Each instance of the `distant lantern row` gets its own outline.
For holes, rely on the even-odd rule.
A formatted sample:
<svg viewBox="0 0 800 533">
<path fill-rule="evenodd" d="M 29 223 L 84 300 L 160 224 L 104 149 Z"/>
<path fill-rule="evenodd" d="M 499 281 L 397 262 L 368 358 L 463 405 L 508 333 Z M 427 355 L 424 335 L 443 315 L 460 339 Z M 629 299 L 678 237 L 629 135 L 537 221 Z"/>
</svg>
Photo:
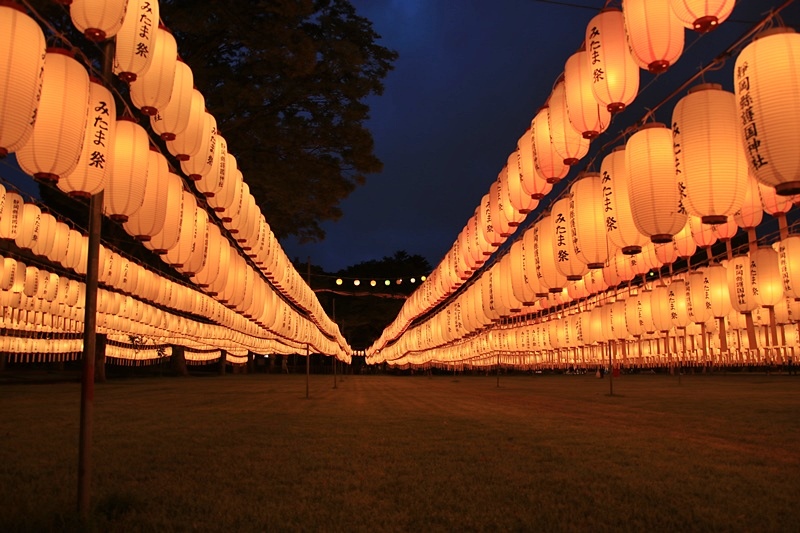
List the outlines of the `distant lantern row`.
<svg viewBox="0 0 800 533">
<path fill-rule="evenodd" d="M 765 349 L 796 348 L 796 326 L 800 317 L 800 235 L 792 235 L 768 247 L 757 247 L 749 253 L 681 275 L 645 283 L 641 286 L 605 291 L 609 280 L 592 276 L 584 278 L 583 285 L 544 294 L 531 302 L 523 302 L 530 278 L 513 267 L 510 253 L 460 294 L 446 307 L 427 320 L 409 329 L 395 342 L 378 351 L 368 351 L 370 362 L 388 361 L 394 364 L 437 362 L 441 350 L 459 346 L 475 337 L 510 335 L 519 338 L 530 334 L 528 350 L 542 352 L 581 348 L 617 340 L 682 338 L 699 325 L 703 332 L 717 333 L 716 355 L 730 355 L 727 335 L 736 334 L 736 348 L 743 353 L 761 350 L 759 363 L 769 354 Z M 537 311 L 546 311 L 540 319 L 522 317 Z M 755 332 L 755 326 L 765 327 L 759 341 Z M 790 329 L 795 340 L 788 344 L 785 335 Z M 685 359 L 697 362 L 698 351 Z"/>
<path fill-rule="evenodd" d="M 69 195 L 87 197 L 104 190 L 104 214 L 123 223 L 123 228 L 179 271 L 191 276 L 196 285 L 216 295 L 213 272 L 241 271 L 241 275 L 260 280 L 263 274 L 283 296 L 306 312 L 324 335 L 337 340 L 337 353 L 346 358 L 349 349 L 337 326 L 327 317 L 316 298 L 286 256 L 269 227 L 211 114 L 206 111 L 202 94 L 194 88 L 191 69 L 179 59 L 175 39 L 165 27 L 159 27 L 158 1 L 136 3 L 88 0 L 71 2 L 70 12 L 76 27 L 93 40 L 115 37 L 114 73 L 130 84 L 131 101 L 150 119 L 150 126 L 162 139 L 217 217 L 212 217 L 188 190 L 180 176 L 171 172 L 166 158 L 151 146 L 147 131 L 128 116 L 119 118 L 112 93 L 99 81 L 90 78 L 85 68 L 67 50 L 47 49 L 41 27 L 16 4 L 0 4 L 0 134 L 0 155 L 15 152 L 20 168 L 37 179 L 52 182 Z M 224 234 L 232 234 L 239 246 L 232 246 Z"/>
</svg>

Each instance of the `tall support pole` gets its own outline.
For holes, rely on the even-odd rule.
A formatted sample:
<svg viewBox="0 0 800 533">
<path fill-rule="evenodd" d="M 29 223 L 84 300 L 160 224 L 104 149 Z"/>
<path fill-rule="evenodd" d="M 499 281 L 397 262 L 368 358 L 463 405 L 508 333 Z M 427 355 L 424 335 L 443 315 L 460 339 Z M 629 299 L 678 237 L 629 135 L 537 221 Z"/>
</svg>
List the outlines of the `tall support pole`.
<svg viewBox="0 0 800 533">
<path fill-rule="evenodd" d="M 500 386 L 500 374 L 501 360 L 501 356 L 500 351 L 498 351 L 497 360 L 497 381 L 496 385 L 498 389 Z"/>
<path fill-rule="evenodd" d="M 609 384 L 610 388 L 609 395 L 613 397 L 613 346 L 612 341 L 609 340 L 607 344 L 608 344 L 609 363 Z"/>
<path fill-rule="evenodd" d="M 79 430 L 79 442 L 77 508 L 81 519 L 88 518 L 91 506 L 92 444 L 95 367 L 97 292 L 99 268 L 99 254 L 104 196 L 102 189 L 98 194 L 91 196 L 89 210 L 89 229 L 87 257 L 87 267 L 85 284 L 84 321 L 84 339 L 82 360 L 81 400 Z M 113 74 L 114 40 L 105 43 L 103 73 L 107 83 Z"/>
<path fill-rule="evenodd" d="M 336 389 L 338 388 L 337 383 L 336 369 L 337 365 L 337 360 L 335 355 L 332 355 L 333 377 L 334 384 L 333 388 Z M 335 322 L 335 297 L 332 301 L 332 309 L 333 319 Z"/>
<path fill-rule="evenodd" d="M 309 399 L 309 387 L 310 367 L 310 354 L 309 345 L 310 344 L 306 343 L 306 398 Z"/>
</svg>

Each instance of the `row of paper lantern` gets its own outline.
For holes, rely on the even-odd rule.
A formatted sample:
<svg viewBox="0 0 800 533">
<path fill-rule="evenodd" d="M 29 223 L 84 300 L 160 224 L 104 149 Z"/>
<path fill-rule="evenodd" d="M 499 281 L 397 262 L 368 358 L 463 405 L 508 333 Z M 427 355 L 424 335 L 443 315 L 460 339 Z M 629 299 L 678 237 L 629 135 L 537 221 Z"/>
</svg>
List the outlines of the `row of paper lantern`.
<svg viewBox="0 0 800 533">
<path fill-rule="evenodd" d="M 615 366 L 661 366 L 711 363 L 736 366 L 785 363 L 789 357 L 796 360 L 800 346 L 800 334 L 797 323 L 779 325 L 776 329 L 778 342 L 774 343 L 768 325 L 757 326 L 755 330 L 755 344 L 751 345 L 745 328 L 726 327 L 725 335 L 726 349 L 722 349 L 719 331 L 692 323 L 677 335 L 646 334 L 636 339 L 623 339 L 601 344 L 590 344 L 568 347 L 556 347 L 549 341 L 555 333 L 550 333 L 548 324 L 532 324 L 511 328 L 496 328 L 453 344 L 421 352 L 408 352 L 390 361 L 391 366 L 398 368 L 436 367 L 445 369 L 486 368 L 498 365 L 523 370 L 543 368 L 589 367 L 608 364 L 611 358 Z M 369 363 L 380 362 L 368 358 Z M 610 358 L 609 347 L 614 353 Z"/>
<path fill-rule="evenodd" d="M 37 23 L 13 7 L 0 6 L 0 21 L 8 28 L 9 39 L 18 45 L 9 48 L 2 60 L 15 68 L 14 75 L 0 80 L 0 98 L 4 106 L 18 111 L 17 115 L 5 117 L 0 129 L 0 145 L 5 153 L 15 151 L 21 168 L 34 177 L 56 181 L 59 188 L 72 195 L 87 196 L 105 190 L 105 214 L 123 222 L 124 230 L 164 257 L 165 262 L 190 275 L 198 274 L 200 287 L 210 286 L 215 272 L 228 272 L 227 265 L 214 261 L 216 249 L 249 272 L 253 269 L 227 241 L 191 193 L 185 190 L 181 178 L 170 172 L 166 158 L 151 149 L 146 131 L 132 120 L 118 119 L 112 94 L 100 83 L 90 79 L 83 66 L 62 51 L 44 51 L 44 37 Z M 148 2 L 126 11 L 126 2 L 90 7 L 84 2 L 70 6 L 76 26 L 91 35 L 113 36 L 114 29 L 76 16 L 103 15 L 108 23 L 124 20 L 116 38 L 115 71 L 131 83 L 131 99 L 144 113 L 152 115 L 151 127 L 165 139 L 168 147 L 227 228 L 260 269 L 289 300 L 306 311 L 325 334 L 343 342 L 336 326 L 325 314 L 310 288 L 305 284 L 277 243 L 216 127 L 214 117 L 204 110 L 203 97 L 193 86 L 190 68 L 177 60 L 176 40 L 163 27 L 149 30 L 152 40 L 144 44 L 141 34 L 128 26 L 141 25 L 145 19 L 158 22 L 158 2 Z M 143 46 L 152 52 L 144 60 L 141 53 L 124 60 L 124 55 Z M 117 15 L 107 16 L 111 8 L 118 9 Z M 28 75 L 16 75 L 17 67 Z"/>
<path fill-rule="evenodd" d="M 99 283 L 128 294 L 100 289 L 98 293 L 98 324 L 137 333 L 127 321 L 136 322 L 146 317 L 145 324 L 160 319 L 152 327 L 161 327 L 166 331 L 184 331 L 187 327 L 192 335 L 199 322 L 187 321 L 170 313 L 164 313 L 146 301 L 183 313 L 206 317 L 225 333 L 276 340 L 292 350 L 304 347 L 306 343 L 321 353 L 337 353 L 341 358 L 345 356 L 336 343 L 324 335 L 309 321 L 297 313 L 283 311 L 285 304 L 263 284 L 263 291 L 240 286 L 241 291 L 251 295 L 238 304 L 238 313 L 205 294 L 162 277 L 102 247 Z M 81 282 L 5 257 L 0 266 L 0 303 L 11 308 L 60 316 L 57 329 L 72 331 L 82 326 L 85 285 Z M 41 326 L 42 314 L 32 314 L 30 327 Z M 171 318 L 180 324 L 162 322 Z M 153 336 L 152 331 L 137 332 Z M 120 321 L 123 326 L 113 326 Z"/>
<path fill-rule="evenodd" d="M 685 327 L 687 321 L 698 322 L 727 316 L 731 313 L 751 313 L 761 307 L 778 308 L 780 321 L 795 321 L 798 316 L 795 301 L 800 295 L 800 235 L 791 235 L 769 247 L 756 248 L 749 253 L 689 274 L 685 280 L 677 280 L 671 291 L 663 284 L 646 293 L 651 300 L 643 304 L 640 296 L 636 305 L 652 309 L 650 321 L 636 325 L 629 320 L 626 330 L 621 330 L 622 338 L 655 330 L 664 331 L 674 327 Z M 513 246 L 511 251 L 441 309 L 424 322 L 405 331 L 394 344 L 388 346 L 376 343 L 367 353 L 386 357 L 390 354 L 431 349 L 465 338 L 511 316 L 544 311 L 553 312 L 556 307 L 566 305 L 573 301 L 603 293 L 609 286 L 616 287 L 617 283 L 630 280 L 637 272 L 623 264 L 608 265 L 602 274 L 595 270 L 594 275 L 583 278 L 569 288 L 543 290 L 534 272 L 526 272 L 525 253 L 517 256 Z M 610 318 L 597 316 L 594 323 L 611 325 Z M 677 313 L 676 306 L 686 310 L 685 314 Z M 683 298 L 683 304 L 674 302 L 676 297 Z M 642 274 L 648 271 L 649 267 L 638 272 Z"/>
<path fill-rule="evenodd" d="M 507 253 L 483 276 L 503 280 L 513 288 L 516 300 L 527 305 L 550 292 L 559 293 L 565 288 L 571 298 L 576 299 L 600 292 L 682 258 L 691 258 L 699 247 L 708 248 L 718 240 L 731 240 L 740 227 L 749 231 L 761 223 L 764 210 L 775 216 L 784 216 L 792 207 L 792 198 L 778 196 L 772 188 L 761 185 L 751 177 L 747 185 L 742 206 L 733 216 L 726 216 L 724 224 L 704 225 L 699 217 L 688 215 L 682 229 L 667 243 L 655 244 L 639 232 L 633 224 L 625 226 L 625 218 L 631 218 L 627 200 L 628 175 L 624 170 L 624 150 L 614 150 L 603 162 L 602 175 L 587 176 L 573 183 L 569 194 L 554 204 L 552 212 L 527 229 L 512 245 Z M 420 290 L 410 296 L 407 307 L 430 308 L 431 297 L 436 291 L 432 283 L 427 285 L 428 291 Z M 392 338 L 388 329 L 372 348 L 379 349 Z M 613 227 L 606 223 L 606 216 L 616 219 Z M 582 193 L 589 191 L 590 196 L 584 200 Z M 580 233 L 585 230 L 589 238 L 582 238 Z M 561 237 L 565 246 L 557 246 Z M 593 212 L 592 204 L 601 208 Z M 631 231 L 622 232 L 627 226 Z"/>
<path fill-rule="evenodd" d="M 568 208 L 577 212 L 581 227 L 584 264 L 601 265 L 616 246 L 633 254 L 647 242 L 668 243 L 686 224 L 687 214 L 698 216 L 707 224 L 723 224 L 730 215 L 748 210 L 745 201 L 753 186 L 753 179 L 784 194 L 800 192 L 794 181 L 799 158 L 790 118 L 794 109 L 800 118 L 800 103 L 788 86 L 800 84 L 800 74 L 792 68 L 792 60 L 800 51 L 800 36 L 788 30 L 763 35 L 744 49 L 737 59 L 735 94 L 714 85 L 699 85 L 675 106 L 671 128 L 651 123 L 630 138 L 624 147 L 604 158 L 600 174 L 580 181 L 569 196 L 552 207 L 563 214 Z M 564 103 L 541 110 L 478 208 L 446 256 L 430 276 L 428 283 L 419 289 L 423 303 L 408 302 L 388 331 L 388 337 L 396 337 L 410 322 L 440 303 L 473 274 L 549 191 L 553 183 L 565 176 L 571 166 L 588 151 L 587 130 L 581 136 L 566 115 L 568 109 L 563 82 L 557 83 L 550 100 Z M 584 144 L 580 153 L 561 150 L 557 140 L 565 130 Z M 561 254 L 571 254 L 572 243 L 567 239 L 559 241 Z M 754 117 L 743 129 L 742 116 Z M 576 261 L 571 263 L 580 271 L 581 265 Z M 605 233 L 613 246 L 607 246 Z M 552 125 L 560 122 L 558 132 Z M 556 225 L 560 231 L 570 228 Z"/>
</svg>

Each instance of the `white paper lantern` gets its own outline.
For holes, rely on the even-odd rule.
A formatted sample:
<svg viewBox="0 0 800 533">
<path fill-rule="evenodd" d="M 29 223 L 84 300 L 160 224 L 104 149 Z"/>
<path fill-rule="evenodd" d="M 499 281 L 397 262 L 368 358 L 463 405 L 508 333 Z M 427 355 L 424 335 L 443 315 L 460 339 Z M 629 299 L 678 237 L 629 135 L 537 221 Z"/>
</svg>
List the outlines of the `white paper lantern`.
<svg viewBox="0 0 800 533">
<path fill-rule="evenodd" d="M 135 2 L 131 3 L 126 10 L 122 25 L 117 33 L 113 71 L 124 81 L 129 83 L 136 80 L 137 76 L 145 74 L 149 68 L 154 56 L 159 20 L 159 0 L 147 0 L 149 1 Z"/>
<path fill-rule="evenodd" d="M 122 26 L 129 0 L 70 0 L 69 6 L 71 19 L 75 27 L 85 35 L 87 39 L 96 42 L 101 42 L 116 35 Z"/>
<path fill-rule="evenodd" d="M 685 27 L 691 29 L 700 33 L 704 33 L 714 29 L 721 23 L 728 18 L 735 5 L 735 0 L 670 0 L 670 6 L 675 14 Z"/>
<path fill-rule="evenodd" d="M 612 113 L 620 112 L 636 98 L 639 84 L 639 68 L 630 53 L 627 41 L 623 12 L 613 8 L 605 8 L 588 23 L 585 35 L 587 58 L 592 74 L 592 88 L 595 99 Z"/>
<path fill-rule="evenodd" d="M 105 189 L 104 200 L 104 213 L 112 219 L 124 222 L 142 206 L 148 178 L 149 139 L 145 130 L 131 119 L 122 118 L 117 121 L 112 153 L 114 164 L 114 172 L 108 178 Z"/>
<path fill-rule="evenodd" d="M 607 128 L 611 119 L 611 114 L 605 106 L 598 103 L 594 96 L 592 89 L 592 71 L 586 48 L 570 56 L 566 63 L 564 76 L 566 103 L 569 120 L 573 127 L 580 132 L 585 139 L 594 139 Z"/>
<path fill-rule="evenodd" d="M 175 78 L 177 58 L 177 43 L 170 31 L 160 25 L 156 31 L 155 46 L 151 63 L 146 72 L 140 75 L 130 83 L 130 94 L 132 103 L 144 114 L 150 116 L 156 115 L 161 109 L 165 108 L 171 99 Z"/>
</svg>

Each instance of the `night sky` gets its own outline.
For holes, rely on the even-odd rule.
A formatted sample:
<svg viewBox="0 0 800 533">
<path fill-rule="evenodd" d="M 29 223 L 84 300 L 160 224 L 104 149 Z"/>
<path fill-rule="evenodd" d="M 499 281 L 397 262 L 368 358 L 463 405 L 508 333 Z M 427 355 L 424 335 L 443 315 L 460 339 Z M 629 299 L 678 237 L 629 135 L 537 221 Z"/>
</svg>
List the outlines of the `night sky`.
<svg viewBox="0 0 800 533">
<path fill-rule="evenodd" d="M 339 221 L 323 225 L 328 235 L 324 242 L 301 246 L 291 239 L 281 242 L 289 257 L 320 265 L 330 273 L 350 265 L 394 254 L 397 249 L 424 256 L 434 267 L 439 263 L 502 168 L 539 107 L 544 104 L 568 57 L 580 48 L 587 23 L 606 4 L 605 0 L 570 0 L 561 4 L 536 0 L 458 0 L 352 0 L 359 14 L 371 20 L 384 46 L 395 50 L 401 55 L 385 81 L 385 94 L 370 99 L 371 118 L 367 125 L 374 134 L 376 155 L 384 162 L 384 172 L 373 176 L 341 204 L 344 215 Z M 671 69 L 657 78 L 641 70 L 640 93 L 633 105 L 614 120 L 606 133 L 592 143 L 590 154 L 571 170 L 567 182 L 586 166 L 592 157 L 600 153 L 592 170 L 598 170 L 603 155 L 618 142 L 599 150 L 639 119 L 746 32 L 772 8 L 783 4 L 785 0 L 739 0 L 729 20 L 712 32 L 702 36 L 686 30 L 684 54 Z M 703 77 L 732 90 L 732 58 L 719 70 Z M 796 29 L 800 24 L 800 7 L 795 3 L 781 13 L 785 24 Z M 655 120 L 669 123 L 673 106 L 686 90 L 655 111 Z"/>
</svg>

